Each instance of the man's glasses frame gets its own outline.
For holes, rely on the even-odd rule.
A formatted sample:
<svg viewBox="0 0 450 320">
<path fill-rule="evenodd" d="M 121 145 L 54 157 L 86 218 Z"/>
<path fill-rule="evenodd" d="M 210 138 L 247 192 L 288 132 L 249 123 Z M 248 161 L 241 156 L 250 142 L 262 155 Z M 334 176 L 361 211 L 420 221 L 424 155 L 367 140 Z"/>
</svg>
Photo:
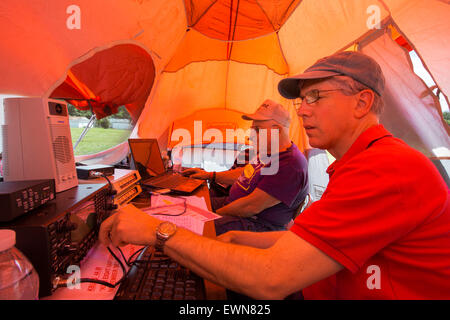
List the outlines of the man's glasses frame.
<svg viewBox="0 0 450 320">
<path fill-rule="evenodd" d="M 294 104 L 297 110 L 300 108 L 304 100 L 308 105 L 315 103 L 321 98 L 324 98 L 320 94 L 324 92 L 342 91 L 342 89 L 321 90 L 318 89 L 314 89 L 309 91 L 303 96 L 299 96 L 299 97 Z"/>
</svg>

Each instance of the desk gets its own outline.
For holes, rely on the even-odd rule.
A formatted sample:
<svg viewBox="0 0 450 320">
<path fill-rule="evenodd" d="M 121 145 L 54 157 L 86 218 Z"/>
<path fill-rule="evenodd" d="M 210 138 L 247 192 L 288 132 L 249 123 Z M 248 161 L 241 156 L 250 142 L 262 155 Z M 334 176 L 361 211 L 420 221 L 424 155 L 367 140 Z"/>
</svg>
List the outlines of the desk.
<svg viewBox="0 0 450 320">
<path fill-rule="evenodd" d="M 226 300 L 227 298 L 226 294 L 226 290 L 222 287 L 215 284 L 207 280 L 204 279 L 207 298 L 209 300 Z M 208 187 L 205 181 L 197 191 L 196 189 L 195 195 L 199 197 L 203 197 L 209 210 L 212 211 L 211 201 Z M 209 221 L 205 223 L 203 235 L 210 238 L 216 238 L 216 233 L 214 223 L 214 221 Z"/>
<path fill-rule="evenodd" d="M 89 286 L 93 286 L 92 284 L 85 283 L 81 284 L 82 291 L 74 289 L 64 288 L 57 289 L 51 296 L 43 298 L 50 300 L 59 300 L 63 299 L 68 300 L 74 299 L 79 300 L 111 299 L 117 290 L 117 288 L 113 289 L 97 285 L 97 291 L 95 290 L 90 291 Z M 91 269 L 97 269 L 94 265 L 93 260 L 99 261 L 103 260 L 108 267 L 108 273 L 117 273 L 119 278 L 122 271 L 121 271 L 116 262 L 109 254 L 104 246 L 97 243 L 90 251 L 86 257 L 81 263 L 81 277 L 96 277 L 90 274 L 83 274 L 83 267 Z M 206 292 L 206 298 L 209 300 L 222 300 L 226 299 L 226 292 L 224 288 L 217 285 L 206 280 L 204 280 Z M 211 210 L 211 206 L 208 187 L 205 182 L 201 187 L 199 187 L 193 195 L 199 197 L 203 197 L 209 210 Z M 214 221 L 207 221 L 204 226 L 203 235 L 214 239 L 215 235 Z M 139 247 L 130 245 L 123 248 L 123 250 L 127 257 L 133 252 L 137 250 Z M 110 283 L 113 283 L 119 279 L 116 279 Z M 107 272 L 105 269 L 103 275 Z"/>
</svg>

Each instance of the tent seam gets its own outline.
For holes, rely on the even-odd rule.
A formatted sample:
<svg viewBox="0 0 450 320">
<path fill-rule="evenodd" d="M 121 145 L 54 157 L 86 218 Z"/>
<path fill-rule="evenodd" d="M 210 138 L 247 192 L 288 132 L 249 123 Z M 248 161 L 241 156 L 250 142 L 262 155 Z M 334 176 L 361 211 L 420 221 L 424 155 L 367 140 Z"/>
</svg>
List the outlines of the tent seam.
<svg viewBox="0 0 450 320">
<path fill-rule="evenodd" d="M 258 0 L 255 1 L 260 8 L 262 12 L 263 12 L 267 19 L 270 23 L 274 32 L 276 32 L 275 27 L 273 23 L 269 17 L 268 16 L 266 12 L 259 2 Z"/>
<path fill-rule="evenodd" d="M 174 71 L 164 70 L 163 69 L 162 73 L 176 73 L 182 69 L 186 68 L 189 65 L 193 63 L 202 63 L 206 62 L 211 61 L 221 62 L 230 61 L 243 64 L 264 66 L 268 69 L 281 76 L 288 75 L 289 75 L 289 71 L 285 72 L 286 73 L 281 73 L 272 68 L 268 67 L 266 64 L 262 63 L 254 63 L 239 61 L 232 59 L 223 60 L 215 59 L 209 59 L 205 60 L 191 61 L 182 67 Z M 289 70 L 289 66 L 287 64 L 288 68 Z"/>
<path fill-rule="evenodd" d="M 204 10 L 204 11 L 199 17 L 192 25 L 187 25 L 190 27 L 194 27 L 203 17 L 211 8 L 213 6 L 219 1 L 217 0 L 215 0 L 215 1 L 211 3 L 209 7 L 208 6 L 206 10 Z"/>
<path fill-rule="evenodd" d="M 286 65 L 288 70 L 287 73 L 289 76 L 290 72 L 290 68 L 286 58 L 283 51 L 279 35 L 279 33 L 277 30 L 276 34 L 277 40 L 279 45 L 280 51 L 282 55 L 284 61 Z"/>
</svg>

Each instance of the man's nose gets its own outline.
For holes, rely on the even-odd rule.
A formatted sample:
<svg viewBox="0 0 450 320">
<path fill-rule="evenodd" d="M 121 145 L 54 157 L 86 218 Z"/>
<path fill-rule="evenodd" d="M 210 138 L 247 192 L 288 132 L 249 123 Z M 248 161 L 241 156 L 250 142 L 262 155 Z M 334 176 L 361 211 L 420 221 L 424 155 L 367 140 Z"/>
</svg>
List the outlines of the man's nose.
<svg viewBox="0 0 450 320">
<path fill-rule="evenodd" d="M 303 100 L 300 104 L 297 110 L 296 110 L 298 117 L 305 117 L 310 116 L 312 111 L 309 105 Z"/>
</svg>

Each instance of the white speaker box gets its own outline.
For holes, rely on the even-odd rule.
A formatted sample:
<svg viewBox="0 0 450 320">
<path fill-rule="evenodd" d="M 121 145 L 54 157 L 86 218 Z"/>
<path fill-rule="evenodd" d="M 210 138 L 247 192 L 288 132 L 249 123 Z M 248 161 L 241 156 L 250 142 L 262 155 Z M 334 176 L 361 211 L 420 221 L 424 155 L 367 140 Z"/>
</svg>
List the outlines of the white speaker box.
<svg viewBox="0 0 450 320">
<path fill-rule="evenodd" d="M 3 169 L 4 181 L 15 181 L 45 179 L 55 179 L 56 193 L 69 189 L 78 185 L 69 121 L 67 103 L 57 100 L 32 97 L 34 98 L 8 98 L 4 100 L 4 124 L 2 128 L 3 132 Z"/>
</svg>

